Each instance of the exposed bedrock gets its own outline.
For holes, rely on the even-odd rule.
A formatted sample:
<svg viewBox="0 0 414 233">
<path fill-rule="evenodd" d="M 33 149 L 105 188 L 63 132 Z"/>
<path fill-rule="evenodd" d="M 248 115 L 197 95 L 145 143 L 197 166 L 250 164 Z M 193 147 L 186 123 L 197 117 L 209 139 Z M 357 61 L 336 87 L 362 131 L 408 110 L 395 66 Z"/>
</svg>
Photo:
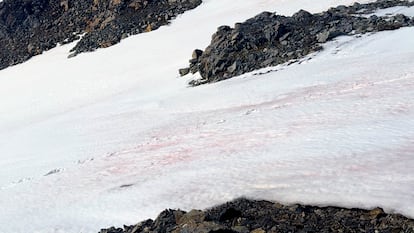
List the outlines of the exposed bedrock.
<svg viewBox="0 0 414 233">
<path fill-rule="evenodd" d="M 64 44 L 82 38 L 72 50 L 72 56 L 82 52 L 92 51 L 98 48 L 108 47 L 117 43 L 122 39 L 131 35 L 154 30 L 169 23 L 169 21 L 178 15 L 201 4 L 201 0 L 4 0 L 0 5 L 0 69 L 23 62 L 30 58 L 54 47 L 59 43 Z"/>
<path fill-rule="evenodd" d="M 102 229 L 99 233 L 203 233 L 285 233 L 290 232 L 294 233 L 299 232 L 304 233 L 345 232 L 349 233 L 364 232 L 373 233 L 377 232 L 386 233 L 414 233 L 414 220 L 405 217 L 397 214 L 387 214 L 380 208 L 369 210 L 340 208 L 336 207 L 320 207 L 301 205 L 295 205 L 287 206 L 266 201 L 256 201 L 244 199 L 240 199 L 203 211 L 197 210 L 193 210 L 189 212 L 178 210 L 165 210 L 154 220 L 147 220 L 135 225 L 118 228 L 112 227 L 108 229 Z"/>
<path fill-rule="evenodd" d="M 234 28 L 227 26 L 221 26 L 213 36 L 210 44 L 204 51 L 198 50 L 194 52 L 188 68 L 180 69 L 180 75 L 199 72 L 203 79 L 192 81 L 192 85 L 215 82 L 226 79 L 261 68 L 280 64 L 303 57 L 308 54 L 321 49 L 321 44 L 341 35 L 351 35 L 388 30 L 393 30 L 403 27 L 414 26 L 414 19 L 404 15 L 378 17 L 374 15 L 367 15 L 378 9 L 400 6 L 413 6 L 414 2 L 393 0 L 382 1 L 366 4 L 355 4 L 351 6 L 339 6 L 318 14 L 312 14 L 302 10 L 290 17 L 283 16 L 268 12 L 264 12 L 242 23 L 236 23 Z"/>
</svg>

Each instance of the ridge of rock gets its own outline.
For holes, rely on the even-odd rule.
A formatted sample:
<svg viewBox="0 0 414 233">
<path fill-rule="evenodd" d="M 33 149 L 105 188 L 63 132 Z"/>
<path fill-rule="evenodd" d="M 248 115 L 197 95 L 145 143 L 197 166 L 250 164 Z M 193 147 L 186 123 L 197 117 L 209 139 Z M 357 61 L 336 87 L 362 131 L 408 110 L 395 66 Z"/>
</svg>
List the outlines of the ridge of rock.
<svg viewBox="0 0 414 233">
<path fill-rule="evenodd" d="M 351 6 L 339 6 L 317 14 L 312 14 L 306 11 L 302 10 L 290 17 L 278 15 L 270 12 L 264 12 L 241 23 L 236 23 L 234 27 L 226 26 L 220 26 L 213 36 L 210 44 L 204 51 L 196 50 L 200 55 L 189 60 L 190 66 L 179 70 L 180 75 L 199 72 L 202 78 L 201 80 L 194 80 L 189 83 L 193 86 L 220 81 L 258 69 L 276 65 L 301 58 L 322 48 L 321 44 L 341 35 L 351 35 L 388 30 L 393 30 L 403 27 L 414 26 L 414 19 L 404 15 L 386 16 L 380 17 L 373 15 L 369 17 L 364 16 L 377 10 L 397 6 L 405 6 L 410 7 L 414 6 L 414 2 L 395 0 L 380 0 L 374 3 L 364 4 L 355 3 Z"/>
<path fill-rule="evenodd" d="M 410 219 L 398 214 L 387 214 L 380 208 L 376 208 L 371 210 L 355 209 L 350 209 L 335 207 L 320 207 L 304 205 L 293 205 L 287 206 L 277 203 L 266 201 L 262 201 L 250 200 L 242 198 L 202 211 L 198 210 L 194 210 L 187 212 L 180 210 L 165 210 L 154 220 L 147 220 L 132 226 L 124 226 L 124 228 L 117 228 L 113 227 L 106 229 L 102 229 L 99 233 L 165 233 L 169 232 L 176 233 L 188 233 L 192 232 L 203 233 L 267 233 L 290 232 L 346 232 L 350 233 L 359 232 L 373 232 L 392 233 L 397 232 L 414 233 L 414 220 Z"/>
<path fill-rule="evenodd" d="M 168 24 L 170 20 L 186 11 L 194 8 L 201 4 L 201 0 L 4 0 L 0 5 L 0 52 L 0 70 L 12 65 L 24 62 L 33 56 L 37 55 L 58 45 L 80 40 L 72 50 L 71 56 L 101 48 L 109 47 L 117 43 L 122 39 L 131 35 L 155 30 L 161 26 Z"/>
</svg>

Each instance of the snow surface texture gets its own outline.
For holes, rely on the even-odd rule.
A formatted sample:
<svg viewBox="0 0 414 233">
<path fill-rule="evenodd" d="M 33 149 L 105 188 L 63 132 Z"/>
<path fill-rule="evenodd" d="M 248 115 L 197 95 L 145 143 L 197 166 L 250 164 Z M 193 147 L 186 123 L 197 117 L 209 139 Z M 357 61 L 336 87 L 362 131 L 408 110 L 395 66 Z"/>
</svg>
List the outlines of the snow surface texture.
<svg viewBox="0 0 414 233">
<path fill-rule="evenodd" d="M 302 8 L 316 12 L 335 5 L 353 3 L 349 1 L 268 0 L 260 1 L 210 0 L 175 20 L 172 25 L 153 32 L 134 36 L 112 47 L 66 60 L 71 45 L 61 46 L 20 65 L 0 71 L 0 233 L 37 232 L 41 233 L 60 232 L 96 232 L 102 227 L 134 223 L 156 215 L 165 208 L 201 209 L 241 196 L 270 199 L 284 202 L 371 208 L 377 206 L 414 217 L 414 56 L 414 27 L 358 37 L 343 37 L 326 45 L 325 50 L 298 63 L 270 68 L 218 83 L 192 88 L 187 87 L 188 79 L 178 78 L 177 69 L 185 66 L 193 48 L 205 48 L 217 26 L 242 21 L 264 10 L 291 14 Z M 269 70 L 274 71 L 263 75 L 254 75 Z"/>
<path fill-rule="evenodd" d="M 365 17 L 369 17 L 373 15 L 384 17 L 385 16 L 401 14 L 411 17 L 414 17 L 414 12 L 413 7 L 396 6 L 396 7 L 387 8 L 385 9 L 381 9 L 374 13 L 364 15 Z"/>
</svg>

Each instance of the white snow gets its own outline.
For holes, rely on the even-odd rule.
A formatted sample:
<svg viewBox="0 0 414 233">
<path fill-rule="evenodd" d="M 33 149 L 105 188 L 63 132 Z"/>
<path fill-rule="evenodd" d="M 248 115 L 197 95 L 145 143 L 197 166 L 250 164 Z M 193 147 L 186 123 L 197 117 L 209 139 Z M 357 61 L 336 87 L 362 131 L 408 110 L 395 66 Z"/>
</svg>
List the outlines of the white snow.
<svg viewBox="0 0 414 233">
<path fill-rule="evenodd" d="M 74 233 L 96 232 L 101 228 L 113 225 L 132 224 L 155 215 L 165 208 L 204 208 L 242 196 L 262 198 L 284 202 L 369 208 L 379 206 L 414 218 L 414 86 L 414 45 L 414 27 L 358 37 L 343 37 L 326 45 L 325 50 L 298 64 L 273 67 L 274 72 L 263 75 L 248 74 L 222 82 L 193 88 L 187 88 L 188 78 L 178 78 L 177 69 L 186 66 L 193 49 L 206 47 L 217 26 L 242 21 L 264 10 L 290 14 L 301 8 L 316 12 L 335 5 L 352 3 L 352 1 L 258 0 L 247 1 L 208 0 L 200 7 L 181 16 L 170 25 L 153 32 L 134 36 L 113 47 L 67 59 L 68 52 L 72 45 L 61 46 L 36 57 L 25 63 L 0 71 L 0 233 L 36 232 L 43 233 L 57 232 Z"/>
<path fill-rule="evenodd" d="M 369 14 L 363 14 L 365 17 L 369 17 L 373 15 L 384 17 L 385 16 L 394 16 L 392 15 L 402 14 L 410 17 L 414 17 L 414 7 L 398 6 L 394 7 L 393 7 L 382 9 L 380 9 L 373 13 Z"/>
</svg>

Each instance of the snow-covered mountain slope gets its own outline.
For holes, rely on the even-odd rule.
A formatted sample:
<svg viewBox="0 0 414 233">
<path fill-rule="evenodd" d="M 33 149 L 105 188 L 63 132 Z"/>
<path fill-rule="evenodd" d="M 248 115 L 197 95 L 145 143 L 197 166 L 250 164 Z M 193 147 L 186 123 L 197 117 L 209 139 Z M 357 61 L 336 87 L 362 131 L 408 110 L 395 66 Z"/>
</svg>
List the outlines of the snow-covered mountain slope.
<svg viewBox="0 0 414 233">
<path fill-rule="evenodd" d="M 337 1 L 276 0 L 250 1 L 210 0 L 178 18 L 169 26 L 150 33 L 134 36 L 113 47 L 67 59 L 71 45 L 56 48 L 23 64 L 0 71 L 0 232 L 96 232 L 101 227 L 134 223 L 155 215 L 165 208 L 204 208 L 242 195 L 255 198 L 265 198 L 289 203 L 294 202 L 325 205 L 331 204 L 353 207 L 371 207 L 378 206 L 414 217 L 414 88 L 414 27 L 351 38 L 345 37 L 325 45 L 325 50 L 298 64 L 274 67 L 272 72 L 262 75 L 247 74 L 227 81 L 193 88 L 187 88 L 188 79 L 178 78 L 177 70 L 185 65 L 193 48 L 205 48 L 217 26 L 242 21 L 264 10 L 290 15 L 302 7 L 315 13 L 334 5 L 353 3 L 349 0 Z"/>
</svg>

